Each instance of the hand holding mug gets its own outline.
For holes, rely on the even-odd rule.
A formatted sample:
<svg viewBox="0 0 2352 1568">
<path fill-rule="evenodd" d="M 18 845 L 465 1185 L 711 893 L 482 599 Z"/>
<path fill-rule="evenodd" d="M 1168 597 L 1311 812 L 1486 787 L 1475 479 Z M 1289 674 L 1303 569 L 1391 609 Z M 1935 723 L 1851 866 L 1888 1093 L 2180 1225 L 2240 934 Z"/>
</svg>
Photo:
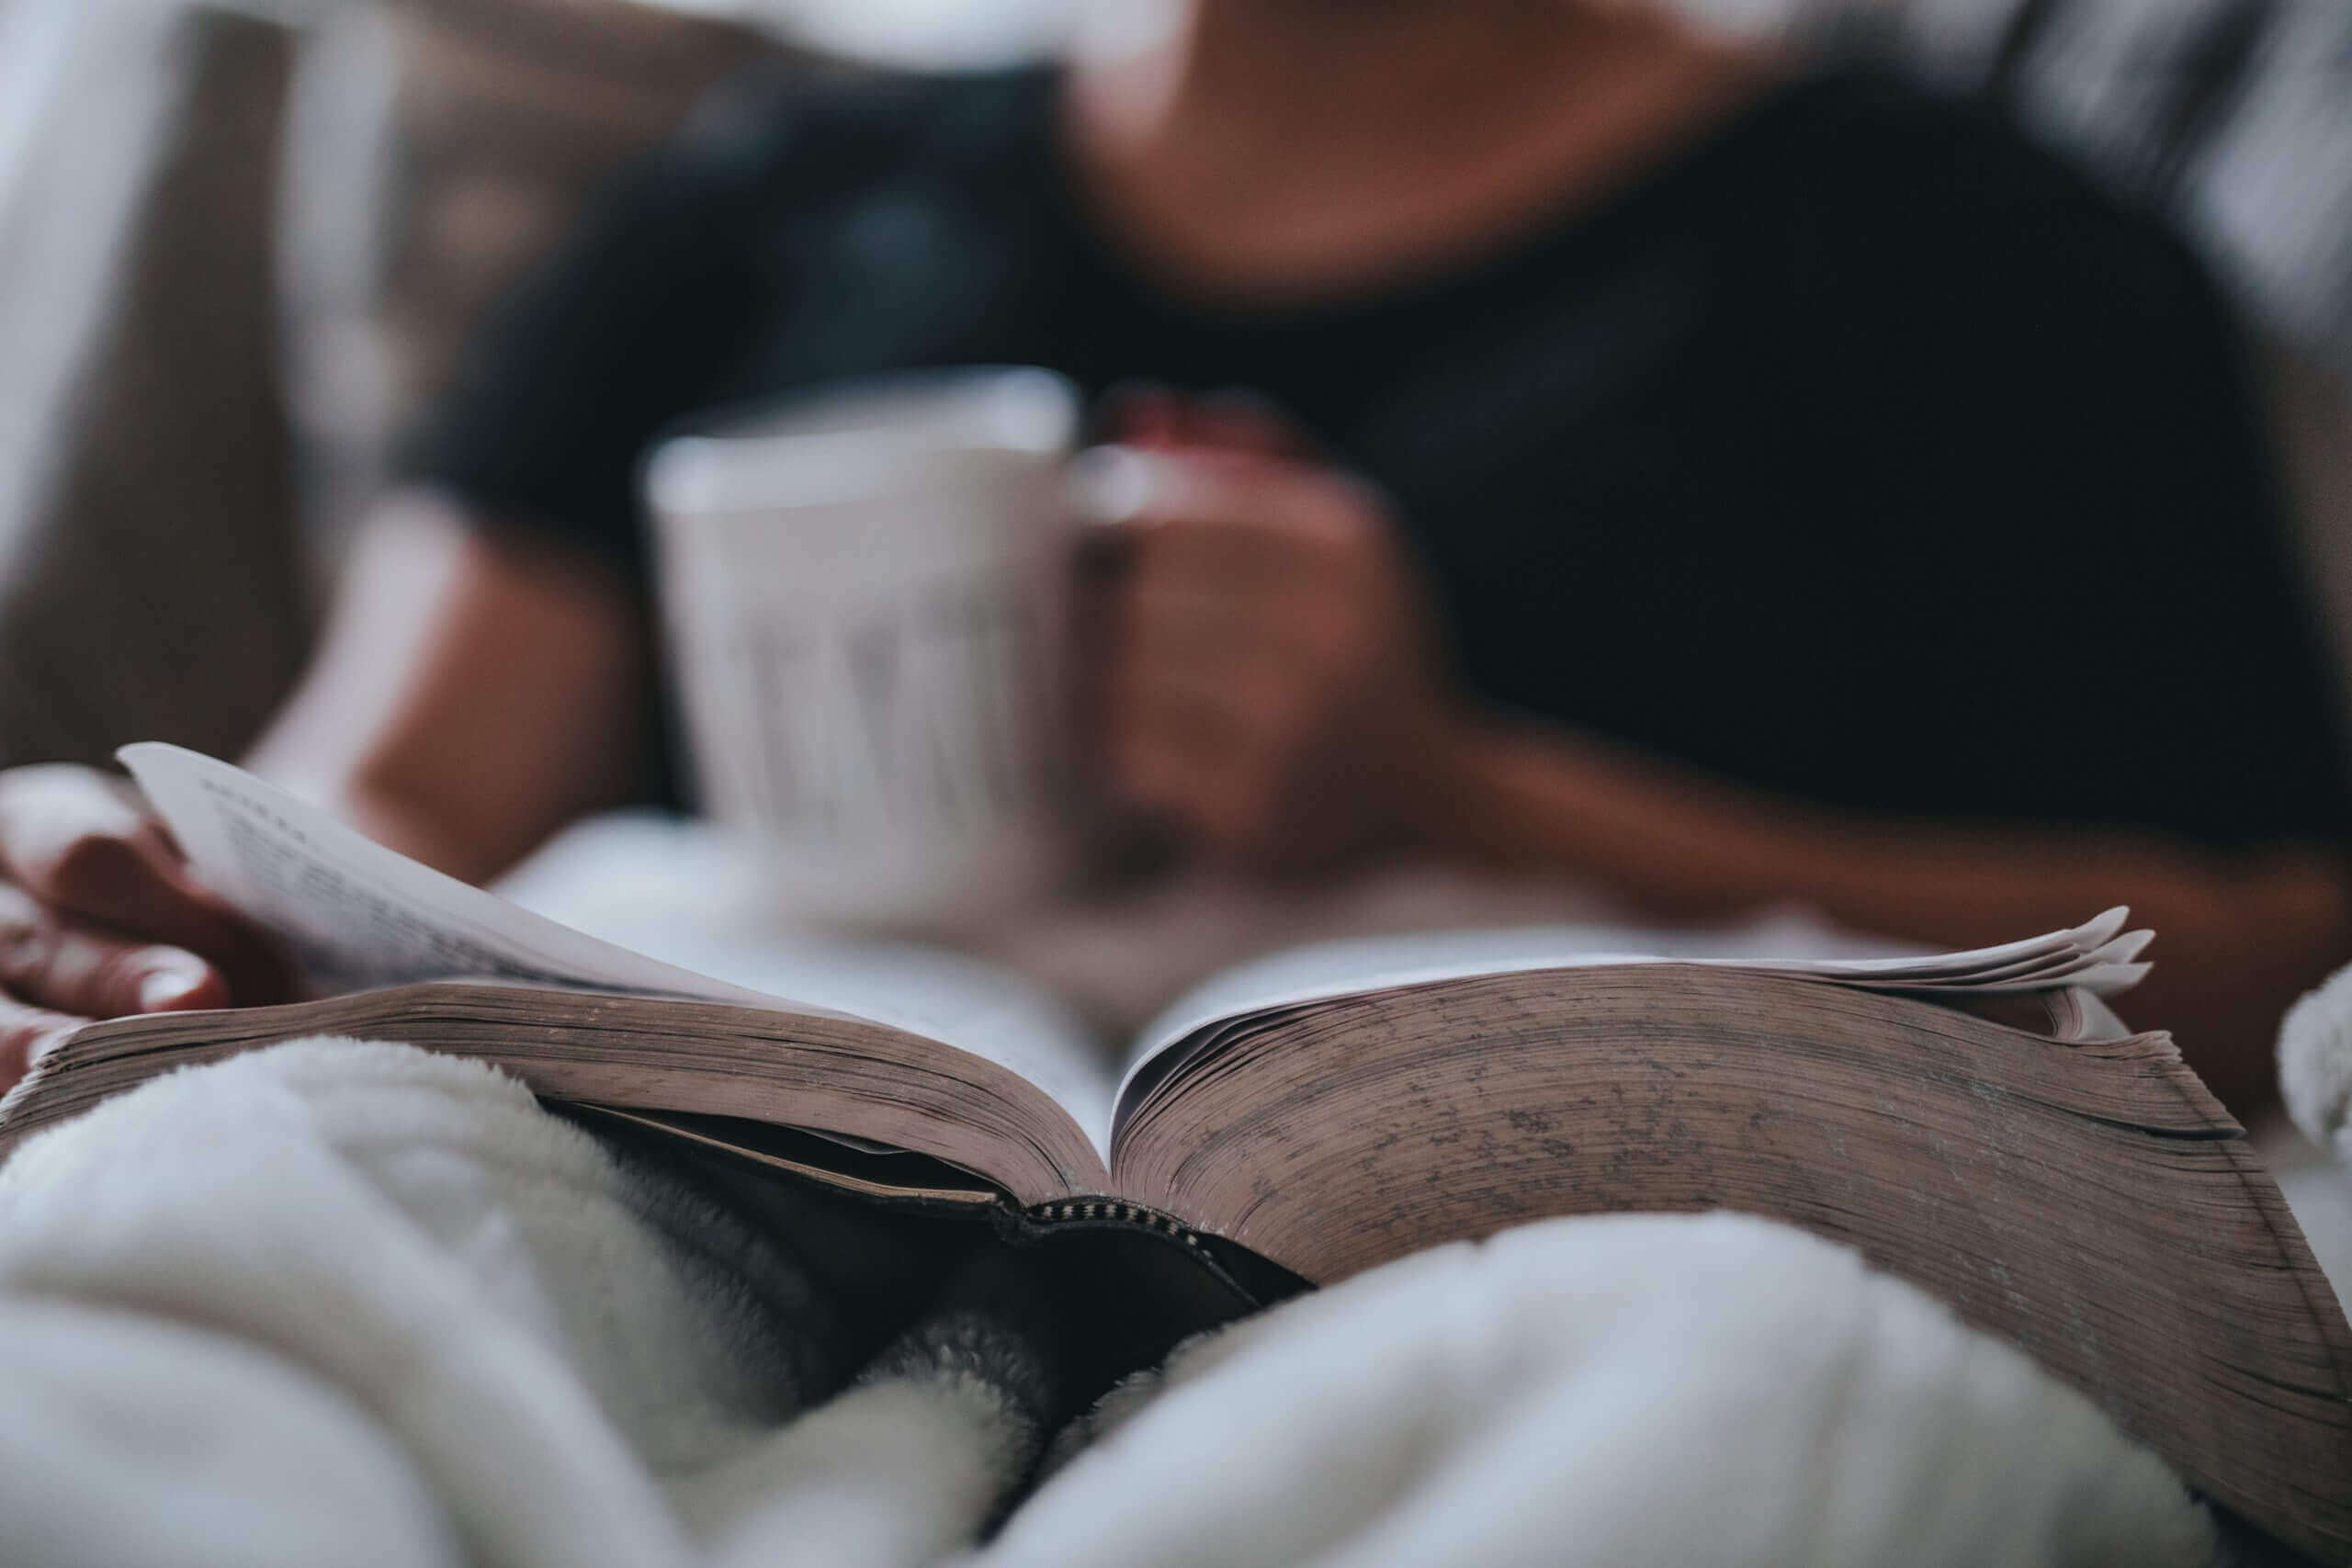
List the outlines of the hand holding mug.
<svg viewBox="0 0 2352 1568">
<path fill-rule="evenodd" d="M 1431 614 L 1394 520 L 1371 487 L 1306 456 L 1246 411 L 1212 411 L 1204 422 L 1221 439 L 1216 446 L 1169 442 L 1101 449 L 1089 457 L 1096 511 L 1116 533 L 1090 705 L 1099 764 L 1111 790 L 1131 805 L 1172 819 L 1208 852 L 1270 868 L 1304 869 L 1405 830 L 1417 783 L 1445 729 L 1443 687 Z"/>
</svg>

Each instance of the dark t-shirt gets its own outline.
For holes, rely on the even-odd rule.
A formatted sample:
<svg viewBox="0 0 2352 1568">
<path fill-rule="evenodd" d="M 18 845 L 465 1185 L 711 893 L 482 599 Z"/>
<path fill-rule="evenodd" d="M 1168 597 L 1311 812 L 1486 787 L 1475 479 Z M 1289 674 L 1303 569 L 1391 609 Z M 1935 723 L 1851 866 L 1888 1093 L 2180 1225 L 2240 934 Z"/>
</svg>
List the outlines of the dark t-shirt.
<svg viewBox="0 0 2352 1568">
<path fill-rule="evenodd" d="M 2322 644 L 2292 561 L 2254 402 L 2216 293 L 2180 245 L 1978 111 L 1875 75 L 1840 71 L 1786 85 L 1600 202 L 1587 202 L 1446 273 L 1306 307 L 1242 309 L 1175 295 L 1121 254 L 1070 187 L 1053 132 L 1055 78 L 1034 72 L 815 91 L 797 83 L 741 82 L 608 195 L 559 257 L 500 312 L 402 465 L 500 525 L 548 531 L 645 575 L 637 468 L 650 440 L 692 412 L 883 370 L 992 362 L 1051 366 L 1093 393 L 1127 379 L 1266 393 L 1389 497 L 1436 593 L 1462 682 L 1488 703 L 1607 737 L 1778 795 L 1900 816 L 2146 827 L 2220 844 L 2337 835 L 2346 798 Z"/>
</svg>

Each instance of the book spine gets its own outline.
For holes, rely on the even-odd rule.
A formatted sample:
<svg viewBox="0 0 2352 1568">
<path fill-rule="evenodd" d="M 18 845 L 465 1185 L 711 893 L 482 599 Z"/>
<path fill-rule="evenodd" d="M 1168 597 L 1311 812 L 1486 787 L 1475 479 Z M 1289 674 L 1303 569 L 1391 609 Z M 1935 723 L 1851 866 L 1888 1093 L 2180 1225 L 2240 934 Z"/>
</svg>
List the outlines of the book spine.
<svg viewBox="0 0 2352 1568">
<path fill-rule="evenodd" d="M 1055 1201 L 1029 1206 L 1024 1212 L 1032 1222 L 1046 1225 L 1092 1223 L 1140 1226 L 1170 1236 L 1196 1252 L 1207 1251 L 1201 1234 L 1166 1213 L 1140 1205 L 1115 1200 L 1081 1200 Z"/>
</svg>

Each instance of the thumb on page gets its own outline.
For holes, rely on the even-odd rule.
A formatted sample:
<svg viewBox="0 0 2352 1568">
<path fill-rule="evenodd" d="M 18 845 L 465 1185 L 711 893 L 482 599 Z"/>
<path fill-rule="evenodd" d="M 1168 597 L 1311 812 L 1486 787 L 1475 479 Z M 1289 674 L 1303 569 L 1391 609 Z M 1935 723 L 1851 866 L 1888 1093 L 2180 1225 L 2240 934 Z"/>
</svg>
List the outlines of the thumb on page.
<svg viewBox="0 0 2352 1568">
<path fill-rule="evenodd" d="M 0 987 L 17 999 L 69 1015 L 90 1019 L 229 1005 L 232 993 L 227 980 L 212 964 L 181 948 L 110 932 L 61 915 L 42 906 L 20 887 L 0 884 Z"/>
<path fill-rule="evenodd" d="M 288 965 L 265 934 L 194 881 L 167 832 L 126 786 L 91 769 L 42 765 L 0 773 L 0 873 L 53 914 L 91 920 L 123 938 L 192 953 L 244 1006 L 280 1000 L 289 990 Z M 186 988 L 202 999 L 179 1002 L 180 1007 L 219 1005 L 221 999 L 198 990 L 199 982 Z M 157 996 L 173 966 L 158 959 L 142 967 L 157 970 Z M 152 1005 L 113 1010 L 153 1010 Z"/>
</svg>

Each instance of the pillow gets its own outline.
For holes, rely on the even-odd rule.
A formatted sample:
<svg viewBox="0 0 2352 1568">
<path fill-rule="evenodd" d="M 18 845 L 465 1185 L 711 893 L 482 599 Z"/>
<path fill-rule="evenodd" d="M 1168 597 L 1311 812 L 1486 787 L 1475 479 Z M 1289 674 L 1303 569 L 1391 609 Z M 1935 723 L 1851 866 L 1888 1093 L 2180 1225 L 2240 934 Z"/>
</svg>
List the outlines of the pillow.
<svg viewBox="0 0 2352 1568">
<path fill-rule="evenodd" d="M 416 0 L 323 11 L 309 36 L 222 3 L 92 6 L 80 0 L 9 0 L 0 59 L 0 243 L 9 284 L 0 303 L 0 763 L 103 760 L 126 740 L 164 738 L 222 755 L 242 751 L 281 703 L 307 656 L 319 582 L 337 529 L 373 496 L 373 462 L 387 430 L 437 387 L 480 310 L 558 234 L 586 191 L 628 154 L 665 134 L 708 84 L 771 45 L 742 26 L 616 0 Z M 281 158 L 292 152 L 291 203 L 279 202 Z"/>
<path fill-rule="evenodd" d="M 305 648 L 303 595 L 291 522 L 269 261 L 280 113 L 292 54 L 289 35 L 267 21 L 209 6 L 87 6 L 77 0 L 14 0 L 0 59 L 0 111 L 12 116 L 17 158 L 0 172 L 0 338 L 10 349 L 0 360 L 0 761 L 103 759 L 125 740 L 153 737 L 232 752 L 251 738 L 294 675 Z"/>
<path fill-rule="evenodd" d="M 461 346 L 486 309 L 560 237 L 584 198 L 624 161 L 666 136 L 710 85 L 752 60 L 782 53 L 782 46 L 738 22 L 624 0 L 394 0 L 330 18 L 307 61 L 295 125 L 288 282 L 300 419 L 311 470 L 329 482 L 313 494 L 313 519 L 330 543 L 377 492 L 385 444 L 447 383 Z"/>
</svg>

